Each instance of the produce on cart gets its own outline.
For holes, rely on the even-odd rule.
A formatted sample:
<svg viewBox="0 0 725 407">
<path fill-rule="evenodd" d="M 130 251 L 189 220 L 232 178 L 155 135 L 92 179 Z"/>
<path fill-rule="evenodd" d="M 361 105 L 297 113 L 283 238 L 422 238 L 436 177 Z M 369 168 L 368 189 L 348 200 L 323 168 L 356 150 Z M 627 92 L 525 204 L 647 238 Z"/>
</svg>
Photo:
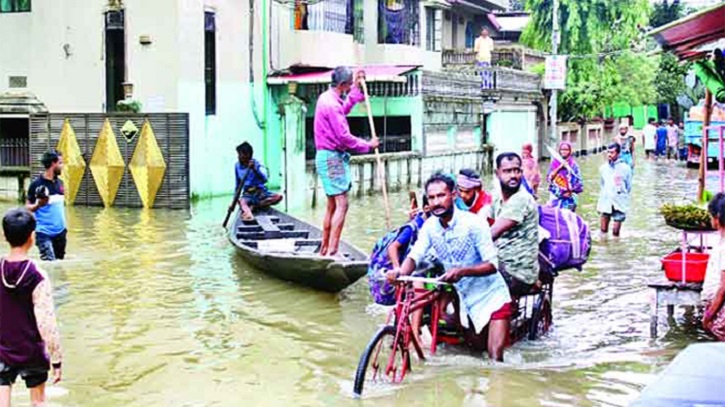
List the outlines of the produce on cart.
<svg viewBox="0 0 725 407">
<path fill-rule="evenodd" d="M 710 216 L 707 210 L 696 205 L 692 204 L 683 205 L 669 204 L 665 204 L 660 209 L 660 213 L 664 216 L 666 224 L 677 229 L 688 231 L 710 231 L 714 230 L 711 225 Z"/>
</svg>

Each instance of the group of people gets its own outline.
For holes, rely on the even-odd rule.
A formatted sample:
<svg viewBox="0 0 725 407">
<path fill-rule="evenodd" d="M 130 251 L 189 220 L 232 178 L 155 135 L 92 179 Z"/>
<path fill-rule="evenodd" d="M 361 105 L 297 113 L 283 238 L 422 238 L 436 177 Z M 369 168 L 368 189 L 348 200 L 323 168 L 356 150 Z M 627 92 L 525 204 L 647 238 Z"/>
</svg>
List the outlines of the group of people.
<svg viewBox="0 0 725 407">
<path fill-rule="evenodd" d="M 517 153 L 502 153 L 496 159 L 496 172 L 500 193 L 492 196 L 485 191 L 479 174 L 470 169 L 463 169 L 455 177 L 439 172 L 434 174 L 426 181 L 424 205 L 420 214 L 415 215 L 413 221 L 420 225 L 414 240 L 410 232 L 402 234 L 388 250 L 394 267 L 385 276 L 391 284 L 399 277 L 410 274 L 426 259 L 433 257 L 443 266 L 444 274 L 439 278 L 455 286 L 456 297 L 444 299 L 454 304 L 460 325 L 464 330 L 467 343 L 485 348 L 492 359 L 503 361 L 503 350 L 509 341 L 510 321 L 514 308 L 513 300 L 531 291 L 539 282 L 538 245 L 538 208 L 532 195 L 523 186 L 523 161 Z M 420 341 L 419 331 L 422 317 L 422 310 L 412 314 L 413 335 L 416 341 Z M 405 251 L 400 249 L 415 241 L 402 262 L 400 258 Z"/>
<path fill-rule="evenodd" d="M 658 160 L 665 157 L 669 160 L 682 160 L 686 159 L 686 149 L 683 123 L 679 123 L 679 126 L 674 123 L 674 120 L 670 119 L 666 122 L 664 120 L 657 123 L 655 118 L 648 118 L 648 124 L 642 129 L 642 140 L 646 155 L 649 160 L 654 159 Z"/>
<path fill-rule="evenodd" d="M 5 239 L 10 247 L 9 252 L 0 258 L 0 406 L 10 406 L 12 387 L 19 375 L 29 389 L 32 406 L 46 405 L 45 386 L 52 368 L 54 385 L 61 380 L 62 353 L 51 284 L 48 274 L 28 255 L 33 246 L 37 246 L 41 259 L 45 261 L 61 260 L 65 257 L 67 234 L 64 201 L 64 187 L 60 177 L 63 167 L 62 155 L 54 149 L 45 153 L 41 160 L 44 170 L 30 183 L 25 207 L 10 210 L 2 217 L 2 227 Z"/>
<path fill-rule="evenodd" d="M 600 182 L 600 191 L 597 204 L 597 210 L 600 215 L 600 232 L 606 235 L 609 231 L 610 222 L 614 221 L 612 233 L 616 237 L 620 235 L 622 223 L 625 221 L 629 206 L 634 165 L 634 137 L 629 134 L 627 125 L 622 125 L 616 142 L 609 144 L 607 151 L 607 161 L 601 165 L 599 170 Z M 548 182 L 551 198 L 548 205 L 576 212 L 579 201 L 579 195 L 584 191 L 584 184 L 582 175 L 573 154 L 571 143 L 565 141 L 560 143 L 558 150 L 558 156 L 553 157 L 546 178 Z M 532 148 L 531 144 L 525 144 L 522 149 L 524 176 L 524 184 L 528 190 L 534 197 L 538 197 L 538 189 L 541 178 L 536 160 L 532 153 Z"/>
</svg>

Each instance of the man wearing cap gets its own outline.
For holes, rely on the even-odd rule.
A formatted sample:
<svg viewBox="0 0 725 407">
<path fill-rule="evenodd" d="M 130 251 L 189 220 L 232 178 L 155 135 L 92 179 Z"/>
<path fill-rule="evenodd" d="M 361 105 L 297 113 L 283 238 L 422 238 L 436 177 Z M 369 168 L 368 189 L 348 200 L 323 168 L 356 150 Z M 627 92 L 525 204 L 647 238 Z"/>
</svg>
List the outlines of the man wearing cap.
<svg viewBox="0 0 725 407">
<path fill-rule="evenodd" d="M 476 214 L 488 221 L 490 214 L 490 209 L 492 202 L 492 196 L 485 191 L 482 186 L 482 182 L 479 174 L 473 169 L 466 168 L 461 170 L 457 176 L 457 180 L 458 197 L 455 202 L 456 208 Z"/>
<path fill-rule="evenodd" d="M 314 121 L 314 128 L 316 152 L 316 169 L 327 197 L 327 207 L 324 219 L 322 241 L 319 254 L 333 256 L 337 254 L 340 239 L 348 208 L 348 199 L 347 194 L 351 187 L 351 176 L 349 164 L 350 152 L 365 153 L 379 146 L 377 138 L 367 141 L 351 135 L 346 116 L 358 102 L 365 100 L 360 88 L 360 81 L 366 77 L 363 71 L 358 71 L 353 87 L 353 71 L 346 67 L 338 67 L 333 71 L 331 88 L 320 95 L 317 102 Z"/>
<path fill-rule="evenodd" d="M 619 133 L 617 139 L 615 140 L 621 147 L 621 152 L 620 156 L 621 160 L 629 165 L 632 170 L 635 166 L 635 138 L 629 131 L 629 127 L 627 123 L 621 123 L 619 127 Z"/>
</svg>

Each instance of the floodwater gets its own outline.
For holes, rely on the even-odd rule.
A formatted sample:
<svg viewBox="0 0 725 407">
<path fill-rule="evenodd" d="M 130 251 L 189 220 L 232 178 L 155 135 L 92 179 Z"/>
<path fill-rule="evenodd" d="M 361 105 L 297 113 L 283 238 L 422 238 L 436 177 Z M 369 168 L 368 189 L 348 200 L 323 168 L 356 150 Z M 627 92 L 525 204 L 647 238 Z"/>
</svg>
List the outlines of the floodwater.
<svg viewBox="0 0 725 407">
<path fill-rule="evenodd" d="M 695 321 L 678 312 L 675 326 L 668 329 L 662 316 L 659 338 L 649 338 L 649 292 L 646 281 L 660 274 L 659 258 L 678 245 L 678 235 L 663 222 L 656 209 L 663 203 L 695 195 L 696 172 L 675 164 L 640 162 L 635 175 L 633 205 L 620 239 L 596 237 L 591 258 L 583 272 L 565 272 L 556 281 L 554 291 L 554 326 L 549 335 L 536 342 L 521 342 L 508 349 L 504 364 L 493 364 L 464 350 L 447 348 L 425 364 L 417 363 L 404 385 L 371 389 L 361 401 L 351 398 L 352 380 L 360 353 L 385 316 L 384 309 L 371 304 L 364 279 L 337 295 L 317 292 L 271 278 L 246 266 L 228 243 L 221 225 L 229 198 L 200 203 L 190 211 L 147 211 L 74 207 L 68 208 L 69 236 L 69 260 L 46 266 L 53 279 L 65 353 L 64 382 L 49 390 L 52 406 L 288 406 L 387 406 L 408 405 L 455 406 L 626 406 L 678 352 L 691 342 L 708 340 Z M 380 196 L 353 201 L 344 237 L 367 251 L 384 231 Z M 596 231 L 597 170 L 602 156 L 580 159 L 586 184 L 579 211 Z M 397 224 L 405 219 L 406 192 L 391 195 Z M 17 405 L 29 404 L 23 384 L 12 391 Z M 320 209 L 299 214 L 303 218 L 318 223 L 323 213 Z"/>
</svg>

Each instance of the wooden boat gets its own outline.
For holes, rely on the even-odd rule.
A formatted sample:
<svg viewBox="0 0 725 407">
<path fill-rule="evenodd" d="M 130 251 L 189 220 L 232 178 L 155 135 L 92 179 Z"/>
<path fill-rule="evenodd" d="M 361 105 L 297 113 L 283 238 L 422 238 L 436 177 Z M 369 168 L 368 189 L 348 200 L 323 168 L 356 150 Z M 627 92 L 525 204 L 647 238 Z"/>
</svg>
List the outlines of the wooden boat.
<svg viewBox="0 0 725 407">
<path fill-rule="evenodd" d="M 241 257 L 250 265 L 266 273 L 281 279 L 329 292 L 337 292 L 349 286 L 366 274 L 368 265 L 368 255 L 350 244 L 341 240 L 338 256 L 332 257 L 323 257 L 318 254 L 321 243 L 322 231 L 316 227 L 272 208 L 255 213 L 254 221 L 243 221 L 238 211 L 229 234 L 229 238 Z"/>
</svg>

